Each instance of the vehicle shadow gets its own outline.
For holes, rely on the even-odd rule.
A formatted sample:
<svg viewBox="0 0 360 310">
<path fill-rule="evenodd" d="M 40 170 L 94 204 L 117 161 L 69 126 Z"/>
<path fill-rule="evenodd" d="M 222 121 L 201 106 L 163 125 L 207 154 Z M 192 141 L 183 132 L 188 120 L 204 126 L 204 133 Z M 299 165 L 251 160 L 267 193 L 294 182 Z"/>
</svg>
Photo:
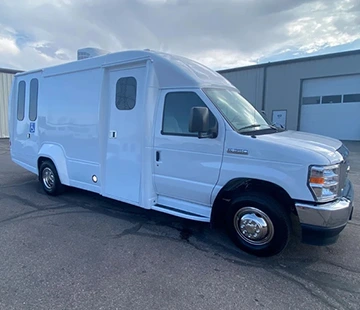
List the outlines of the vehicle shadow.
<svg viewBox="0 0 360 310">
<path fill-rule="evenodd" d="M 300 242 L 300 231 L 296 218 L 292 218 L 293 226 L 293 230 L 290 241 L 286 249 L 281 253 L 275 256 L 264 258 L 260 258 L 246 253 L 235 246 L 229 238 L 224 227 L 213 228 L 210 224 L 181 218 L 153 210 L 149 210 L 138 207 L 111 199 L 88 191 L 75 188 L 67 188 L 65 192 L 60 196 L 48 198 L 65 206 L 67 205 L 80 207 L 89 211 L 124 220 L 133 224 L 132 228 L 126 229 L 120 234 L 113 238 L 118 238 L 127 234 L 142 235 L 146 234 L 140 231 L 142 227 L 149 231 L 155 231 L 150 237 L 155 238 L 160 238 L 158 232 L 159 227 L 173 230 L 169 235 L 161 233 L 161 238 L 165 238 L 170 239 L 175 242 L 183 242 L 187 243 L 196 249 L 217 256 L 222 256 L 223 258 L 233 262 L 240 259 L 243 264 L 254 264 L 263 267 L 268 265 L 269 267 L 280 264 L 285 260 L 288 264 L 291 259 L 297 263 L 301 262 L 308 263 L 318 260 L 319 256 L 319 247 L 304 245 Z M 36 187 L 37 194 L 46 195 L 39 183 L 32 185 Z M 149 237 L 149 233 L 147 232 L 145 237 Z M 151 228 L 156 226 L 156 230 Z"/>
</svg>

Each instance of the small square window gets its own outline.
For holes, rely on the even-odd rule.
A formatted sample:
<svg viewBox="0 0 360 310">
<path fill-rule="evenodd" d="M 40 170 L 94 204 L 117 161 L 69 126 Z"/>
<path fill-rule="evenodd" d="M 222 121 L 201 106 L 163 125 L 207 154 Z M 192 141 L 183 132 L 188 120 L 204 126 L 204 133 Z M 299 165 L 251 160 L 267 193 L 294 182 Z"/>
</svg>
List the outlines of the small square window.
<svg viewBox="0 0 360 310">
<path fill-rule="evenodd" d="M 130 110 L 134 108 L 136 103 L 136 99 L 137 83 L 136 79 L 133 77 L 127 77 L 125 78 L 121 78 L 117 81 L 116 86 L 116 107 L 120 110 Z"/>
</svg>

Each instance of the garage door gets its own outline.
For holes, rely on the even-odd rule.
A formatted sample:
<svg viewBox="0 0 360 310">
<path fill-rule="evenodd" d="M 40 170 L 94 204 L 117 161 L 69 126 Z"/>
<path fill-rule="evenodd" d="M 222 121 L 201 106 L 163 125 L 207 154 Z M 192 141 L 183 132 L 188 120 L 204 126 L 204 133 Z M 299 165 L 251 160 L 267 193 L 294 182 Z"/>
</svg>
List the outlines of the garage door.
<svg viewBox="0 0 360 310">
<path fill-rule="evenodd" d="M 305 80 L 303 81 L 300 120 L 300 130 L 304 131 L 328 136 L 343 140 L 360 140 L 360 75 L 345 76 L 328 78 Z"/>
</svg>

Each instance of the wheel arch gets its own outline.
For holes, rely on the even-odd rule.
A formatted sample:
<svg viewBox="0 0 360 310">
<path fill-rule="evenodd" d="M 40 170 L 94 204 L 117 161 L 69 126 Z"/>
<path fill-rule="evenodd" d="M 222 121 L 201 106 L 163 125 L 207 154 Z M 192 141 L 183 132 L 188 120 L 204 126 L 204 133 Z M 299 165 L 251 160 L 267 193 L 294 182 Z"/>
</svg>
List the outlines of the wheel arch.
<svg viewBox="0 0 360 310">
<path fill-rule="evenodd" d="M 40 177 L 40 167 L 43 162 L 47 160 L 50 160 L 54 165 L 56 169 L 59 176 L 60 182 L 65 185 L 69 185 L 69 179 L 67 165 L 65 155 L 63 150 L 59 145 L 53 144 L 44 144 L 41 148 L 38 154 L 37 166 L 38 170 L 38 174 Z"/>
<path fill-rule="evenodd" d="M 214 201 L 212 208 L 210 222 L 213 227 L 221 226 L 225 219 L 226 213 L 232 201 L 238 194 L 252 191 L 259 192 L 267 194 L 271 196 L 281 204 L 290 213 L 296 214 L 296 210 L 295 205 L 293 200 L 288 193 L 284 188 L 274 183 L 267 181 L 257 179 L 249 178 L 234 178 L 226 183 L 221 189 L 217 195 Z"/>
</svg>

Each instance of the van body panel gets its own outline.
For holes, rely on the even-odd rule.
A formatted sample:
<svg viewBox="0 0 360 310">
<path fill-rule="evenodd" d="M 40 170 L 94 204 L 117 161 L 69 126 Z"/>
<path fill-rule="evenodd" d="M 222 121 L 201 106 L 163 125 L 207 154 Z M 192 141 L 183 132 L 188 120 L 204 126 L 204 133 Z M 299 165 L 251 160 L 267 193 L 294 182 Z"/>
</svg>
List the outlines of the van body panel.
<svg viewBox="0 0 360 310">
<path fill-rule="evenodd" d="M 206 96 L 198 89 L 171 89 L 163 90 L 160 97 L 159 106 L 155 131 L 155 151 L 158 157 L 155 161 L 154 166 L 154 184 L 157 194 L 211 207 L 211 194 L 218 180 L 221 167 L 225 137 L 225 129 L 224 124 L 218 113 L 210 103 Z M 218 136 L 213 139 L 199 139 L 197 135 L 188 132 L 188 112 L 192 105 L 196 105 L 201 104 L 208 107 L 215 115 L 218 125 Z M 181 115 L 182 124 L 174 121 L 174 115 Z M 168 103 L 168 108 L 164 107 Z M 190 100 L 194 100 L 194 104 Z"/>
<path fill-rule="evenodd" d="M 110 70 L 108 87 L 109 101 L 107 104 L 110 108 L 107 123 L 108 130 L 107 145 L 105 153 L 105 174 L 103 192 L 104 195 L 113 197 L 119 200 L 125 200 L 136 205 L 140 204 L 141 181 L 143 149 L 143 122 L 139 121 L 143 119 L 145 100 L 145 88 L 146 66 L 136 68 L 116 70 Z"/>
<path fill-rule="evenodd" d="M 38 110 L 39 103 L 39 99 L 33 101 L 34 95 L 38 95 L 41 90 L 37 90 L 31 87 L 36 80 L 38 84 L 41 79 L 41 72 L 30 74 L 21 77 L 16 86 L 16 90 L 14 93 L 14 102 L 18 103 L 17 108 L 11 108 L 13 117 L 10 125 L 14 127 L 9 130 L 18 138 L 12 141 L 13 145 L 13 155 L 27 166 L 32 167 L 36 167 L 37 161 L 37 156 L 39 148 L 39 144 L 38 111 L 37 111 L 34 120 L 34 114 L 30 120 L 30 102 L 36 106 L 36 110 Z"/>
<path fill-rule="evenodd" d="M 284 189 L 292 199 L 302 199 L 311 201 L 313 197 L 306 184 L 308 172 L 308 164 L 306 161 L 311 156 L 307 154 L 308 150 L 294 150 L 285 146 L 273 145 L 260 136 L 255 138 L 249 135 L 243 135 L 235 132 L 228 127 L 227 128 L 223 162 L 218 184 L 212 196 L 212 202 L 214 202 L 219 191 L 230 181 L 237 178 L 246 178 L 267 181 Z M 314 159 L 323 160 L 322 155 L 313 154 Z M 305 186 L 299 186 L 299 180 L 304 180 Z"/>
<path fill-rule="evenodd" d="M 70 178 L 68 172 L 68 161 L 66 158 L 62 145 L 53 143 L 44 143 L 41 147 L 38 154 L 38 158 L 42 157 L 51 159 L 51 160 L 54 164 L 58 172 L 58 174 L 62 184 L 66 185 L 70 185 Z"/>
</svg>

